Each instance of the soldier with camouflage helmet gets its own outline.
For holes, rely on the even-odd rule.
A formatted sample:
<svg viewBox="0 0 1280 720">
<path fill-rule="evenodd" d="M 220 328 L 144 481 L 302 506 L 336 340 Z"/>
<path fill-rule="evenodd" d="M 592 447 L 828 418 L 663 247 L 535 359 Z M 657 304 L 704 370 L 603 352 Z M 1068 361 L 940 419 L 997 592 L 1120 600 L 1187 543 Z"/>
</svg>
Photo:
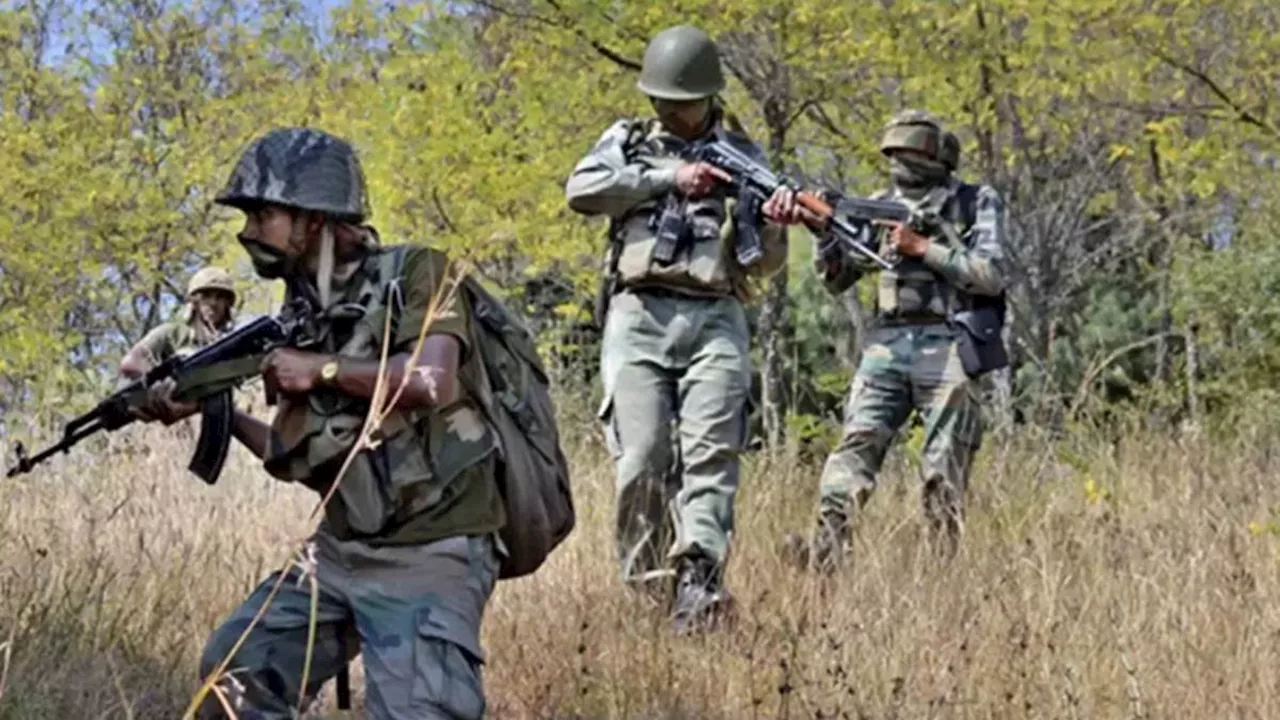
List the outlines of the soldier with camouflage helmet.
<svg viewBox="0 0 1280 720">
<path fill-rule="evenodd" d="M 210 266 L 198 270 L 189 281 L 185 303 L 178 318 L 155 327 L 133 346 L 120 362 L 119 372 L 122 377 L 132 379 L 140 377 L 153 367 L 176 355 L 182 357 L 212 342 L 230 329 L 233 323 L 233 309 L 236 303 L 237 295 L 231 275 L 222 268 Z"/>
<path fill-rule="evenodd" d="M 382 720 L 435 719 L 472 720 L 484 714 L 480 622 L 498 575 L 505 510 L 497 484 L 495 434 L 472 393 L 483 382 L 467 298 L 449 291 L 456 279 L 444 254 L 423 245 L 383 247 L 369 220 L 364 177 L 354 148 L 346 141 L 312 128 L 275 129 L 252 142 L 216 202 L 242 211 L 245 223 L 238 237 L 260 276 L 286 281 L 286 301 L 305 299 L 318 311 L 318 350 L 277 349 L 262 361 L 263 384 L 279 398 L 276 415 L 269 426 L 242 412 L 234 417 L 234 436 L 262 460 L 269 475 L 332 495 L 319 526 L 271 601 L 267 600 L 279 576 L 267 577 L 211 636 L 200 663 L 201 678 L 210 678 L 228 658 L 217 688 L 240 718 L 287 719 L 358 653 L 363 655 L 366 679 L 365 716 Z M 336 476 L 355 446 L 378 381 L 386 314 L 395 312 L 385 380 L 399 398 L 370 446 L 359 448 L 341 479 Z M 196 410 L 160 397 L 148 412 L 167 423 Z M 307 647 L 312 600 L 308 575 L 319 584 L 314 645 Z M 212 694 L 204 699 L 199 718 L 223 717 L 222 704 Z M 426 333 L 416 365 L 412 357 L 421 330 Z M 237 642 L 261 610 L 261 617 L 238 648 Z M 309 682 L 301 686 L 309 658 Z"/>
<path fill-rule="evenodd" d="M 748 395 L 751 379 L 748 329 L 743 307 L 749 279 L 768 277 L 785 265 L 785 231 L 778 223 L 796 213 L 793 193 L 784 189 L 770 197 L 761 212 L 763 257 L 748 268 L 738 264 L 733 248 L 740 221 L 725 173 L 706 163 L 682 161 L 681 153 L 703 138 L 720 138 L 759 160 L 763 154 L 748 138 L 726 127 L 725 114 L 716 97 L 725 85 L 716 44 L 701 30 L 684 24 L 661 31 L 648 44 L 637 85 L 649 98 L 657 117 L 620 120 L 609 127 L 574 169 L 566 185 L 567 205 L 577 213 L 609 219 L 607 317 L 604 321 L 601 364 L 605 398 L 599 415 L 617 468 L 616 548 L 624 580 L 632 587 L 653 591 L 652 579 L 669 577 L 668 562 L 676 567 L 672 619 L 676 632 L 703 630 L 719 617 L 729 598 L 723 582 L 739 478 L 739 456 L 747 430 Z M 657 251 L 661 235 L 678 238 L 668 255 Z M 668 512 L 674 521 L 674 538 L 666 538 Z"/>
<path fill-rule="evenodd" d="M 965 497 L 973 458 L 983 436 L 979 384 L 985 373 L 1002 365 L 998 324 L 1003 322 L 1007 273 L 1005 257 L 1005 212 L 1001 196 L 990 186 L 965 184 L 952 175 L 959 163 L 960 141 L 928 113 L 910 110 L 896 114 L 886 126 L 880 148 L 889 161 L 891 187 L 875 197 L 896 200 L 938 221 L 932 234 L 921 234 L 908 225 L 889 224 L 875 231 L 875 244 L 900 260 L 893 270 L 879 272 L 875 317 L 847 403 L 842 440 L 827 460 L 821 479 L 819 523 L 811 540 L 791 533 L 784 542 L 789 556 L 807 566 L 830 572 L 844 559 L 850 542 L 852 515 L 869 500 L 891 441 L 914 410 L 922 416 L 925 434 L 922 456 L 923 503 L 935 548 L 945 557 L 955 551 L 962 528 Z M 816 269 L 829 292 L 841 295 L 874 266 L 857 254 L 816 259 Z M 982 333 L 982 347 L 971 332 Z"/>
</svg>

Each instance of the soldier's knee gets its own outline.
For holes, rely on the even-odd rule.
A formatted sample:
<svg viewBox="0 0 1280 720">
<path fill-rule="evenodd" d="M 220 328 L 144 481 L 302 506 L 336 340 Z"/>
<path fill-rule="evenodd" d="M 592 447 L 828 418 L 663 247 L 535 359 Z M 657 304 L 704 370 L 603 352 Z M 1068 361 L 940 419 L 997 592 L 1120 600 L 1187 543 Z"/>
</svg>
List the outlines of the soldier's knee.
<svg viewBox="0 0 1280 720">
<path fill-rule="evenodd" d="M 660 433 L 652 433 L 630 438 L 621 438 L 619 444 L 618 465 L 625 482 L 648 478 L 656 482 L 666 475 L 675 459 L 670 438 Z"/>
<path fill-rule="evenodd" d="M 248 622 L 236 619 L 229 621 L 219 626 L 211 635 L 203 648 L 199 663 L 200 676 L 202 680 L 218 669 L 231 652 L 240 636 L 248 626 Z M 228 664 L 228 669 L 232 668 L 235 664 Z"/>
</svg>

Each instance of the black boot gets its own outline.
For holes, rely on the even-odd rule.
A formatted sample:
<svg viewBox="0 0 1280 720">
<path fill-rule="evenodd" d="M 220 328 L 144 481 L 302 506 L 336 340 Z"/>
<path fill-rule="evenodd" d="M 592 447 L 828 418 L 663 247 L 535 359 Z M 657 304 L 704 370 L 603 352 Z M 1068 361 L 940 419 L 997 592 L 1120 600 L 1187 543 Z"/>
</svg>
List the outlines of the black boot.
<svg viewBox="0 0 1280 720">
<path fill-rule="evenodd" d="M 723 588 L 723 568 L 704 556 L 682 558 L 678 561 L 675 594 L 671 616 L 673 628 L 678 636 L 709 631 L 716 628 L 728 615 L 732 601 L 728 591 Z"/>
<path fill-rule="evenodd" d="M 829 511 L 823 513 L 820 517 L 811 540 L 806 539 L 798 533 L 789 533 L 784 537 L 783 558 L 792 565 L 804 570 L 811 570 L 827 575 L 834 573 L 844 561 L 851 541 L 851 531 L 848 519 L 842 514 Z"/>
</svg>

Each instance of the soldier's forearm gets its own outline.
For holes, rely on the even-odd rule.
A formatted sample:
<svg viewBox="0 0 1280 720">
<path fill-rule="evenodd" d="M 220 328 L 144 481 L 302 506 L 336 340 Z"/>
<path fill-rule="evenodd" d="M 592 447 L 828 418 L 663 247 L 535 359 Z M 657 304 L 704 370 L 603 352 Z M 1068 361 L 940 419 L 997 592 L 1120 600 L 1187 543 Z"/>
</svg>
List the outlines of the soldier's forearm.
<svg viewBox="0 0 1280 720">
<path fill-rule="evenodd" d="M 976 255 L 970 250 L 933 243 L 927 249 L 922 259 L 925 265 L 939 273 L 948 281 L 964 292 L 977 295 L 996 296 L 1004 291 L 1004 282 L 1002 276 L 992 259 Z"/>
<path fill-rule="evenodd" d="M 450 335 L 439 334 L 427 336 L 419 362 L 412 371 L 407 371 L 410 354 L 402 353 L 388 359 L 386 381 L 392 396 L 399 392 L 396 408 L 414 409 L 432 406 L 447 406 L 458 398 L 457 371 L 460 352 L 458 341 Z M 375 360 L 361 360 L 341 358 L 334 386 L 341 394 L 362 398 L 372 398 L 379 378 L 379 362 Z"/>
<path fill-rule="evenodd" d="M 233 415 L 232 432 L 236 439 L 258 458 L 262 458 L 265 454 L 269 435 L 269 425 L 237 409 Z"/>
<path fill-rule="evenodd" d="M 641 202 L 666 193 L 675 187 L 675 170 L 671 168 L 655 168 L 633 164 L 618 168 L 600 167 L 576 171 L 566 184 L 566 196 L 570 208 L 577 212 L 590 215 L 601 214 L 611 217 L 619 217 Z"/>
</svg>

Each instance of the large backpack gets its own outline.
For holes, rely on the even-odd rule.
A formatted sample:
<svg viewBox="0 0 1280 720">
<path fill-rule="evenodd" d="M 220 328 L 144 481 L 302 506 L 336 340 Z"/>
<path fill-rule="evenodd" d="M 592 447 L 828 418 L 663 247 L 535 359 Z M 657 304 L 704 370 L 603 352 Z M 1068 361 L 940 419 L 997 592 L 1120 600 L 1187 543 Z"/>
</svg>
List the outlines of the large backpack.
<svg viewBox="0 0 1280 720">
<path fill-rule="evenodd" d="M 499 569 L 500 580 L 532 574 L 572 531 L 576 521 L 568 464 L 562 449 L 547 374 L 536 349 L 532 335 L 518 317 L 470 275 L 457 286 L 472 313 L 474 337 L 484 376 L 482 388 L 466 388 L 477 400 L 500 441 L 498 483 L 506 511 L 506 522 L 499 534 L 508 552 Z M 401 245 L 385 248 L 390 272 L 384 276 L 400 279 L 404 257 L 409 246 Z"/>
<path fill-rule="evenodd" d="M 488 386 L 478 390 L 485 410 L 502 443 L 498 479 L 508 518 L 501 535 L 508 552 L 498 574 L 501 579 L 520 577 L 538 569 L 552 550 L 572 532 L 576 520 L 567 461 L 562 449 L 549 388 L 549 379 L 537 352 L 531 333 L 512 312 L 473 278 L 467 277 L 460 285 L 472 310 L 474 333 Z"/>
</svg>

